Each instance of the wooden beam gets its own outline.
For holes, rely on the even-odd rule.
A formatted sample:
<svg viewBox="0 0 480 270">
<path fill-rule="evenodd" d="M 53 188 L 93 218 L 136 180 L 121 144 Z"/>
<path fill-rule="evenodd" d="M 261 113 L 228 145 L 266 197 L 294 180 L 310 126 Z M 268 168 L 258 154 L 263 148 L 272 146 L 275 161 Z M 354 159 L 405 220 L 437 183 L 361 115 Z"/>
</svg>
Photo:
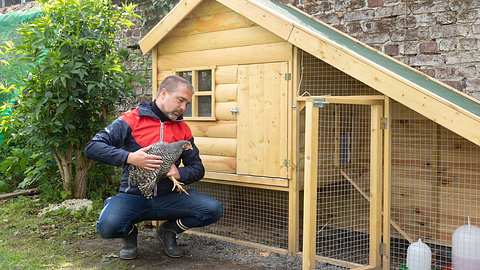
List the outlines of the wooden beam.
<svg viewBox="0 0 480 270">
<path fill-rule="evenodd" d="M 192 66 L 211 65 L 215 65 L 219 66 L 226 65 L 263 63 L 278 62 L 285 62 L 289 60 L 291 52 L 291 45 L 287 42 L 280 42 L 276 43 L 272 43 L 256 45 L 236 47 L 216 49 L 200 51 L 178 53 L 162 55 L 158 55 L 158 65 L 161 70 L 166 70 L 178 68 L 187 68 Z"/>
<path fill-rule="evenodd" d="M 218 102 L 233 102 L 237 101 L 238 89 L 239 84 L 233 83 L 235 84 L 220 84 L 216 85 L 215 97 L 215 101 Z"/>
<path fill-rule="evenodd" d="M 196 34 L 185 34 L 181 36 L 168 37 L 158 44 L 159 54 L 169 54 L 193 51 L 197 51 L 215 49 L 235 47 L 255 45 L 261 44 L 282 42 L 283 40 L 262 27 L 258 26 L 253 26 L 251 27 L 245 27 L 226 30 L 209 32 Z M 200 22 L 203 24 L 206 22 Z"/>
<path fill-rule="evenodd" d="M 232 174 L 207 171 L 204 177 L 205 178 L 216 180 L 224 180 L 234 182 L 247 183 L 263 185 L 268 186 L 287 187 L 289 186 L 289 182 L 287 179 L 275 178 L 257 176 L 245 175 Z"/>
<path fill-rule="evenodd" d="M 195 137 L 195 143 L 199 149 L 202 155 L 222 156 L 229 157 L 236 157 L 237 147 L 237 139 L 233 138 L 221 138 L 199 137 Z"/>
<path fill-rule="evenodd" d="M 295 46 L 292 50 L 292 61 L 289 62 L 289 70 L 292 74 L 292 79 L 288 83 L 288 121 L 288 159 L 290 164 L 288 169 L 289 187 L 289 211 L 288 244 L 288 250 L 290 255 L 295 255 L 299 249 L 299 219 L 300 209 L 299 199 L 297 167 L 298 135 L 298 126 L 297 111 L 292 107 L 294 107 L 297 88 L 296 82 L 298 78 L 298 73 L 297 64 L 298 66 L 297 50 Z"/>
<path fill-rule="evenodd" d="M 237 138 L 237 126 L 236 121 L 220 121 L 210 122 L 202 121 L 204 122 L 194 121 L 188 121 L 188 125 L 190 128 L 194 137 L 199 137 L 222 138 Z"/>
<path fill-rule="evenodd" d="M 370 226 L 369 233 L 370 237 L 369 252 L 369 265 L 374 266 L 379 269 L 381 265 L 380 247 L 382 239 L 382 192 L 383 150 L 382 122 L 383 114 L 383 105 L 371 105 L 371 126 L 370 159 L 370 217 L 369 222 Z"/>
<path fill-rule="evenodd" d="M 258 184 L 250 183 L 239 182 L 223 180 L 207 179 L 203 179 L 202 182 L 212 183 L 225 185 L 229 185 L 247 187 L 260 189 L 273 190 L 279 191 L 288 192 L 288 187 L 275 186 Z"/>
<path fill-rule="evenodd" d="M 344 104 L 367 105 L 378 105 L 384 103 L 384 95 L 366 95 L 364 96 L 305 96 L 297 97 L 297 101 L 303 101 L 319 99 L 323 100 L 324 103 L 329 104 L 327 103 L 336 104 Z"/>
<path fill-rule="evenodd" d="M 305 143 L 305 161 L 304 184 L 304 210 L 303 233 L 303 254 L 302 259 L 303 263 L 302 270 L 310 270 L 315 268 L 316 244 L 317 205 L 317 184 L 318 142 L 319 108 L 313 106 L 313 102 L 309 101 L 306 104 Z"/>
<path fill-rule="evenodd" d="M 385 98 L 384 111 L 384 121 L 385 129 L 384 127 L 383 146 L 384 153 L 383 162 L 383 231 L 382 235 L 383 239 L 383 247 L 382 270 L 390 270 L 390 244 L 391 232 L 390 225 L 393 221 L 391 217 L 391 203 L 392 197 L 391 186 L 392 166 L 391 162 L 392 154 L 392 144 L 391 121 L 392 117 L 391 110 L 391 102 L 389 98 Z"/>
<path fill-rule="evenodd" d="M 285 255 L 287 254 L 287 250 L 273 247 L 257 243 L 241 240 L 229 237 L 208 233 L 202 232 L 195 230 L 189 230 L 184 233 L 215 239 L 218 240 L 232 243 L 252 248 L 269 251 L 280 254 Z"/>
<path fill-rule="evenodd" d="M 163 39 L 171 30 L 197 6 L 203 0 L 181 0 L 159 23 L 155 26 L 140 40 L 139 44 L 142 51 L 145 54 L 154 48 L 159 41 Z"/>
<path fill-rule="evenodd" d="M 154 99 L 156 97 L 158 89 L 158 74 L 157 55 L 157 50 L 155 47 L 152 51 L 151 58 L 152 64 L 151 62 L 152 74 L 152 79 L 151 83 L 152 87 L 152 99 Z"/>
<path fill-rule="evenodd" d="M 356 184 L 356 183 L 345 171 L 341 170 L 340 171 L 341 175 L 363 196 L 370 204 L 371 202 L 371 198 L 362 190 L 360 186 Z M 390 225 L 396 229 L 400 235 L 401 235 L 407 240 L 411 243 L 413 243 L 413 238 L 394 221 L 390 219 L 389 221 Z M 383 211 L 382 214 L 383 216 Z"/>
</svg>

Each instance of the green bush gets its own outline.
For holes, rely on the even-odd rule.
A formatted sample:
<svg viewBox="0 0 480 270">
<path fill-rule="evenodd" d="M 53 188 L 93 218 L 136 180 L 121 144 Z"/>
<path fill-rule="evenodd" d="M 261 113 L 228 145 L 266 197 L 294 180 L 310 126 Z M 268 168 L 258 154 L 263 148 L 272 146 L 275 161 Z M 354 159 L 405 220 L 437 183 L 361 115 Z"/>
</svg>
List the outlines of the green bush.
<svg viewBox="0 0 480 270">
<path fill-rule="evenodd" d="M 18 102 L 13 111 L 12 120 L 18 131 L 16 136 L 21 137 L 24 144 L 34 149 L 46 150 L 57 165 L 64 191 L 64 196 L 85 197 L 87 190 L 87 173 L 94 163 L 83 155 L 83 149 L 92 136 L 110 122 L 115 111 L 116 104 L 131 92 L 131 85 L 133 78 L 124 68 L 115 40 L 116 33 L 132 26 L 131 18 L 135 17 L 133 5 L 116 6 L 107 0 L 53 0 L 49 1 L 41 0 L 42 15 L 19 29 L 20 43 L 14 48 L 32 67 L 29 77 L 23 78 L 23 87 Z"/>
</svg>

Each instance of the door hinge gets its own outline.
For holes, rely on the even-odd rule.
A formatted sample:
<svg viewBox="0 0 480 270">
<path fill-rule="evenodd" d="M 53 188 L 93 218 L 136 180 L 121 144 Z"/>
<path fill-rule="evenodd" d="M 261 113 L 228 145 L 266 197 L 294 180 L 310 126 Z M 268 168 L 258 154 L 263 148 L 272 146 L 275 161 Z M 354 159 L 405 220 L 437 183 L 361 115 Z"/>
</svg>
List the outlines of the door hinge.
<svg viewBox="0 0 480 270">
<path fill-rule="evenodd" d="M 290 161 L 286 159 L 283 161 L 283 166 L 288 168 L 290 165 Z"/>
<path fill-rule="evenodd" d="M 389 125 L 389 119 L 387 118 L 381 118 L 381 124 L 380 122 L 381 128 L 381 129 L 385 129 L 384 130 L 389 128 L 388 123 Z"/>
<path fill-rule="evenodd" d="M 292 79 L 292 74 L 290 73 L 285 73 L 284 76 L 285 80 L 287 80 L 287 81 Z"/>
</svg>

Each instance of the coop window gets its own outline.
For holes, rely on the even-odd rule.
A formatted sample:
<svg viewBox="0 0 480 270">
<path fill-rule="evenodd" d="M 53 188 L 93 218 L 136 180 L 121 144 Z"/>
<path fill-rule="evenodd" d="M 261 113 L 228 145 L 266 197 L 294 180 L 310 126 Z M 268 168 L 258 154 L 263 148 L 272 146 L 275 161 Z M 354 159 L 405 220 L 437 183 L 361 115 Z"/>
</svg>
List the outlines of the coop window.
<svg viewBox="0 0 480 270">
<path fill-rule="evenodd" d="M 191 82 L 194 88 L 194 92 L 191 104 L 188 104 L 187 109 L 184 115 L 184 120 L 215 120 L 214 108 L 215 104 L 214 99 L 214 68 L 210 67 L 202 67 L 198 68 L 192 68 L 185 70 L 176 70 L 176 74 L 186 79 Z"/>
</svg>

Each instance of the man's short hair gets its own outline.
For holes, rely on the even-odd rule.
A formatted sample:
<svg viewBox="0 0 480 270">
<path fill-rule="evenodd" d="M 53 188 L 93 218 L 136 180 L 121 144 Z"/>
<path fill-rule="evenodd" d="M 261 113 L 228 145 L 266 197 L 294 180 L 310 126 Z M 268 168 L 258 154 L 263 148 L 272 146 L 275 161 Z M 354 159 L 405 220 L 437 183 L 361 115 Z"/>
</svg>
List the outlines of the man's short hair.
<svg viewBox="0 0 480 270">
<path fill-rule="evenodd" d="M 179 84 L 187 85 L 186 86 L 187 88 L 193 92 L 193 87 L 191 83 L 187 80 L 177 75 L 170 75 L 165 78 L 160 84 L 158 88 L 158 95 L 163 89 L 169 92 L 173 92 L 177 90 Z"/>
</svg>

